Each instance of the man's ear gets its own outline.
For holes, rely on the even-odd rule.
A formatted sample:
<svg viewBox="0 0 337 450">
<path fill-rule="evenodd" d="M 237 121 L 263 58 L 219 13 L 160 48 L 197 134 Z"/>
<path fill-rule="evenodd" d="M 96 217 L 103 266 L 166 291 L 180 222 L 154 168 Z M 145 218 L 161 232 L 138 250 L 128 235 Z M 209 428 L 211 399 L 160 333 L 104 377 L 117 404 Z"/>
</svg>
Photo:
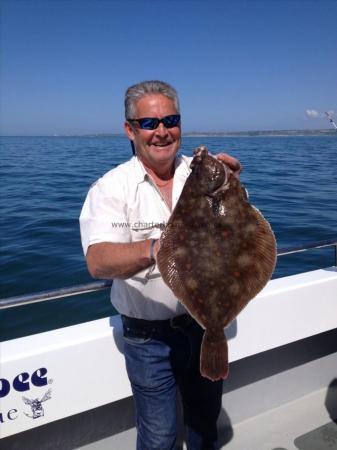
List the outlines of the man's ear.
<svg viewBox="0 0 337 450">
<path fill-rule="evenodd" d="M 125 121 L 124 125 L 124 129 L 126 134 L 129 139 L 129 140 L 133 141 L 135 137 L 135 134 L 134 130 L 131 125 L 128 121 Z"/>
</svg>

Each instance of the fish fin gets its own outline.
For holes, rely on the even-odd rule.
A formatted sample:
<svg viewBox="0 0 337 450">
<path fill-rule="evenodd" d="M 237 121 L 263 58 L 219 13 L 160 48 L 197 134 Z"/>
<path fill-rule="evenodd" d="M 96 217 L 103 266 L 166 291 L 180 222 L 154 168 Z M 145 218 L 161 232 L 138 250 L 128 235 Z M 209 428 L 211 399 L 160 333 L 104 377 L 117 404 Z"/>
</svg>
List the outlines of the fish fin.
<svg viewBox="0 0 337 450">
<path fill-rule="evenodd" d="M 157 264 L 160 272 L 164 281 L 168 285 L 175 295 L 179 300 L 188 300 L 189 296 L 183 282 L 184 272 L 174 256 L 174 250 L 176 247 L 176 243 L 167 234 L 167 230 L 165 230 L 162 236 L 166 234 L 164 242 L 161 238 L 161 243 L 159 251 L 157 257 Z"/>
<path fill-rule="evenodd" d="M 274 234 L 270 225 L 257 208 L 253 207 L 255 211 L 257 223 L 259 224 L 258 231 L 255 236 L 255 246 L 254 253 L 257 261 L 255 277 L 253 277 L 247 285 L 250 295 L 249 293 L 250 298 L 254 298 L 266 284 L 271 277 L 275 267 L 277 258 L 277 246 Z"/>
<path fill-rule="evenodd" d="M 220 330 L 215 332 L 214 329 L 206 329 L 203 338 L 201 346 L 200 371 L 202 376 L 211 380 L 214 381 L 227 378 L 228 374 L 228 346 L 226 337 L 222 328 Z"/>
</svg>

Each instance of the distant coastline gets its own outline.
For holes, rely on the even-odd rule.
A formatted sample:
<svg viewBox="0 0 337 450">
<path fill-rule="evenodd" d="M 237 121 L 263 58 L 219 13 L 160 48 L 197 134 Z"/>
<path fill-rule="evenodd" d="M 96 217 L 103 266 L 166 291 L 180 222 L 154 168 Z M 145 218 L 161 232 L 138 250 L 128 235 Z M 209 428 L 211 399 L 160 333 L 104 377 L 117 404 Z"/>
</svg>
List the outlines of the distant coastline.
<svg viewBox="0 0 337 450">
<path fill-rule="evenodd" d="M 312 136 L 333 135 L 337 135 L 337 130 L 331 129 L 321 129 L 317 130 L 264 130 L 248 131 L 226 132 L 193 132 L 183 133 L 183 136 L 194 137 L 194 136 L 199 137 L 212 137 L 210 136 L 219 137 L 243 137 L 270 136 Z"/>
<path fill-rule="evenodd" d="M 319 129 L 311 130 L 305 129 L 307 130 L 264 130 L 242 131 L 231 131 L 227 132 L 223 131 L 216 132 L 196 131 L 183 132 L 182 135 L 184 137 L 249 137 L 268 136 L 272 137 L 283 136 L 312 136 L 333 135 L 337 136 L 337 130 L 331 129 Z M 102 137 L 125 136 L 123 133 L 101 133 L 99 134 L 88 134 L 80 135 L 77 137 Z"/>
<path fill-rule="evenodd" d="M 330 129 L 316 129 L 294 130 L 264 130 L 242 131 L 230 131 L 226 132 L 222 131 L 216 132 L 191 131 L 181 133 L 185 137 L 261 137 L 265 136 L 269 137 L 286 136 L 315 136 L 332 135 L 337 136 L 337 130 L 329 128 Z M 105 138 L 126 136 L 122 133 L 94 133 L 90 134 L 65 134 L 43 135 L 0 135 L 0 137 L 66 137 L 89 138 Z"/>
</svg>

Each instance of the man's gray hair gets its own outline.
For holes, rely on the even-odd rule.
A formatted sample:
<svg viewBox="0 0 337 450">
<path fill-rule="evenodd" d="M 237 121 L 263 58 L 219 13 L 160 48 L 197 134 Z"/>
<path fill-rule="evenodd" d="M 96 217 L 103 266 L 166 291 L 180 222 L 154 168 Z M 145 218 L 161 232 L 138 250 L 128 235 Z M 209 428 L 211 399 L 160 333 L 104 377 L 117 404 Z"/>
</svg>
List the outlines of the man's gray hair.
<svg viewBox="0 0 337 450">
<path fill-rule="evenodd" d="M 134 85 L 128 88 L 125 95 L 125 116 L 126 120 L 136 118 L 134 117 L 135 111 L 135 106 L 138 101 L 143 97 L 149 94 L 161 94 L 173 100 L 176 109 L 179 114 L 179 101 L 177 91 L 171 86 L 167 83 L 157 80 L 152 80 L 150 81 L 145 81 Z"/>
</svg>

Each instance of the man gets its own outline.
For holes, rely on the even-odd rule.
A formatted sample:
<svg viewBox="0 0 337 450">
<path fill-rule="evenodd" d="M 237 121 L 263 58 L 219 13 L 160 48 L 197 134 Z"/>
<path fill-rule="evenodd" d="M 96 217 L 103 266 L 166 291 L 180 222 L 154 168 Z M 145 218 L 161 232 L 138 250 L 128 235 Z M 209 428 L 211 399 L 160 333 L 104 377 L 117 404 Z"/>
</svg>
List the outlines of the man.
<svg viewBox="0 0 337 450">
<path fill-rule="evenodd" d="M 126 366 L 133 392 L 135 404 L 137 433 L 137 450 L 167 450 L 176 448 L 176 391 L 179 386 L 183 404 L 188 450 L 215 449 L 217 436 L 216 423 L 221 408 L 222 380 L 211 382 L 200 375 L 199 367 L 200 347 L 203 330 L 186 312 L 163 281 L 155 263 L 162 225 L 167 222 L 189 174 L 190 157 L 177 156 L 181 141 L 181 126 L 177 93 L 171 86 L 160 81 L 147 81 L 130 87 L 126 92 L 125 103 L 125 131 L 137 156 L 107 173 L 92 186 L 83 207 L 80 219 L 82 242 L 90 274 L 95 278 L 114 279 L 111 294 L 111 300 L 114 306 L 122 315 Z M 224 153 L 217 156 L 239 173 L 240 165 L 237 160 Z"/>
</svg>

